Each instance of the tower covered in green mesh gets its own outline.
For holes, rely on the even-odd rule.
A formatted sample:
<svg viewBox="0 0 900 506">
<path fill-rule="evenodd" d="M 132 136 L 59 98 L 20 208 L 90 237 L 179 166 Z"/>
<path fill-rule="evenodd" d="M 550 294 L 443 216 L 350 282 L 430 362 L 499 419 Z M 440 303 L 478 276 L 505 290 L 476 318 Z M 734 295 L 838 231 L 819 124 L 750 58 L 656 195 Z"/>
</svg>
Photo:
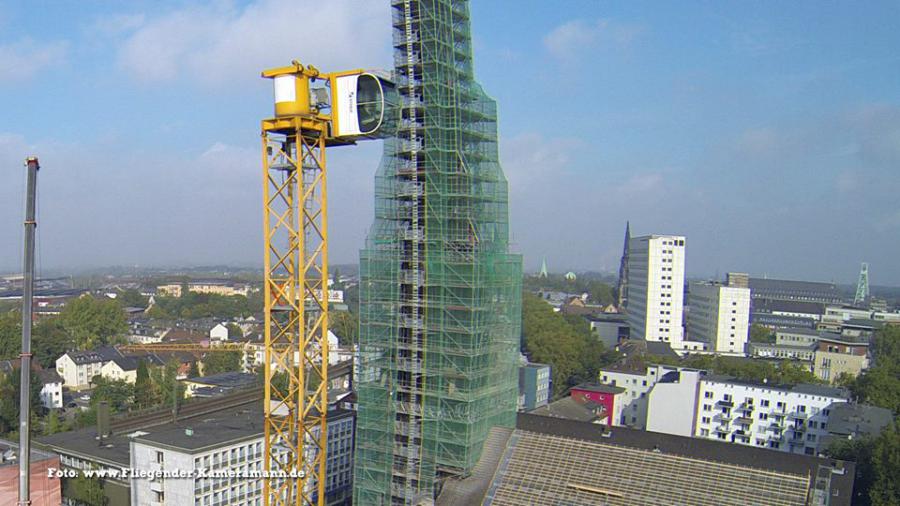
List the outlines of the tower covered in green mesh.
<svg viewBox="0 0 900 506">
<path fill-rule="evenodd" d="M 383 159 L 376 176 L 375 219 L 360 259 L 360 365 L 358 369 L 358 415 L 355 460 L 354 503 L 359 505 L 414 504 L 434 498 L 443 477 L 469 473 L 479 458 L 483 442 L 492 426 L 514 426 L 517 399 L 517 360 L 520 336 L 521 286 L 521 256 L 508 253 L 508 186 L 499 163 L 496 104 L 474 80 L 468 4 L 467 0 L 391 0 L 395 74 L 400 98 L 397 136 L 385 142 Z"/>
</svg>

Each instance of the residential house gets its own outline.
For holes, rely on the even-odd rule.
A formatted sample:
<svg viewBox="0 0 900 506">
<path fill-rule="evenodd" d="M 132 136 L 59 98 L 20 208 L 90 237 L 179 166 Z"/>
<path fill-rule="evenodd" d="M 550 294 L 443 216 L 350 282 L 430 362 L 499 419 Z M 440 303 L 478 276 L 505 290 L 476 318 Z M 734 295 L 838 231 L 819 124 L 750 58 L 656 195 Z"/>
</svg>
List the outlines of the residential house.
<svg viewBox="0 0 900 506">
<path fill-rule="evenodd" d="M 56 360 L 56 372 L 62 377 L 64 386 L 77 390 L 89 388 L 93 377 L 101 374 L 101 370 L 104 365 L 115 358 L 121 358 L 123 355 L 113 347 L 105 346 L 95 350 L 83 351 L 69 351 Z"/>
</svg>

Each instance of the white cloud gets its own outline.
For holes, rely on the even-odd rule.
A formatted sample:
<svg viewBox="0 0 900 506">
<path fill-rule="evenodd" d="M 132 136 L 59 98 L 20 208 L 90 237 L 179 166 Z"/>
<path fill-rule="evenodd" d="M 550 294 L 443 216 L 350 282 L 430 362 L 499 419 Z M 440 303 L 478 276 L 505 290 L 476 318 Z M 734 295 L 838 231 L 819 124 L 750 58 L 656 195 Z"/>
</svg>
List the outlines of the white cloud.
<svg viewBox="0 0 900 506">
<path fill-rule="evenodd" d="M 143 25 L 145 21 L 145 15 L 141 13 L 136 14 L 126 14 L 104 15 L 96 19 L 89 29 L 98 35 L 109 36 L 115 36 L 134 31 Z"/>
<path fill-rule="evenodd" d="M 219 3 L 188 7 L 148 19 L 124 41 L 118 55 L 119 64 L 138 80 L 149 82 L 165 81 L 184 77 L 208 84 L 221 84 L 258 78 L 259 72 L 265 68 L 289 64 L 292 59 L 313 64 L 324 70 L 383 66 L 387 65 L 390 38 L 388 5 L 384 2 L 361 2 L 349 0 L 322 2 L 290 0 L 259 0 L 243 7 Z"/>
<path fill-rule="evenodd" d="M 66 42 L 59 41 L 46 43 L 38 43 L 29 38 L 25 38 L 16 42 L 5 44 L 0 44 L 0 83 L 22 81 L 28 80 L 40 71 L 52 65 L 62 62 L 66 55 L 68 46 Z"/>
<path fill-rule="evenodd" d="M 544 37 L 543 41 L 545 49 L 555 58 L 562 62 L 573 62 L 583 51 L 605 45 L 610 45 L 618 47 L 628 46 L 642 31 L 642 27 L 613 23 L 604 19 L 599 19 L 595 21 L 576 20 L 570 21 L 557 27 Z"/>
</svg>

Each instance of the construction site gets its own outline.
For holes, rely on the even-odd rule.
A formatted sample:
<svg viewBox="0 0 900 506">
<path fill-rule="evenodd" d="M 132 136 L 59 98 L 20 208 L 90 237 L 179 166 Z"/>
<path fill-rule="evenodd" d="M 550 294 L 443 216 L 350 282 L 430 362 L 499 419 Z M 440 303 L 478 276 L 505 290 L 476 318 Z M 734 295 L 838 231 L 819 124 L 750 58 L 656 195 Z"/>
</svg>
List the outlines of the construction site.
<svg viewBox="0 0 900 506">
<path fill-rule="evenodd" d="M 585 505 L 703 504 L 708 505 L 850 506 L 855 464 L 812 454 L 771 458 L 767 450 L 616 426 L 608 408 L 568 397 L 568 410 L 524 408 L 526 374 L 541 375 L 546 407 L 550 389 L 550 364 L 529 363 L 522 344 L 523 258 L 510 249 L 509 185 L 500 163 L 497 103 L 476 80 L 469 0 L 380 0 L 389 3 L 393 68 L 329 69 L 330 62 L 307 62 L 303 55 L 260 74 L 273 85 L 274 111 L 260 111 L 260 168 L 262 187 L 262 313 L 256 342 L 229 337 L 237 323 L 216 321 L 207 339 L 166 340 L 132 330 L 135 340 L 93 350 L 66 350 L 53 371 L 84 390 L 71 409 L 97 409 L 91 425 L 32 438 L 31 375 L 38 158 L 29 157 L 25 221 L 19 443 L 16 456 L 0 463 L 18 464 L 18 505 L 163 505 L 418 506 L 566 504 Z M 382 142 L 381 162 L 366 178 L 374 183 L 374 217 L 358 259 L 358 335 L 347 348 L 335 351 L 339 339 L 330 332 L 339 278 L 329 266 L 329 239 L 346 232 L 329 228 L 328 173 L 342 167 L 328 165 L 328 153 L 372 140 Z M 112 415 L 106 399 L 91 407 L 90 391 L 97 376 L 137 383 L 138 362 L 152 355 L 160 370 L 169 364 L 154 354 L 171 353 L 176 366 L 193 367 L 178 354 L 241 353 L 241 371 L 184 373 L 154 405 Z M 169 282 L 157 287 L 159 296 L 186 297 L 194 290 L 237 291 L 218 283 Z M 623 259 L 617 295 L 621 305 L 628 298 L 628 265 Z M 856 299 L 869 298 L 867 264 L 863 264 Z M 41 479 L 34 465 L 59 469 L 58 483 Z M 597 392 L 617 395 L 626 391 L 610 387 Z"/>
</svg>

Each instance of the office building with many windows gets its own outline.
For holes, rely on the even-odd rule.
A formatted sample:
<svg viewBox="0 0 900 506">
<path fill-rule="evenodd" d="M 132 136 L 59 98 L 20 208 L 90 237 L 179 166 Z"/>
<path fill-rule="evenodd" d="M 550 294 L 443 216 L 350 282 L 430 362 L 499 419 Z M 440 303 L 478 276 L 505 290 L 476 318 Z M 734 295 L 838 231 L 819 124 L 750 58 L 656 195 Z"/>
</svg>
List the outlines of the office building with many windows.
<svg viewBox="0 0 900 506">
<path fill-rule="evenodd" d="M 648 235 L 629 239 L 627 275 L 627 302 L 626 309 L 631 330 L 630 338 L 666 342 L 674 349 L 680 351 L 684 339 L 683 324 L 685 249 L 685 240 L 684 236 L 664 235 Z"/>
<path fill-rule="evenodd" d="M 708 351 L 719 354 L 734 355 L 744 355 L 749 333 L 750 301 L 750 289 L 730 286 L 712 282 L 695 282 L 690 284 L 688 299 L 690 309 L 687 315 L 687 335 L 690 340 L 707 343 Z"/>
</svg>

